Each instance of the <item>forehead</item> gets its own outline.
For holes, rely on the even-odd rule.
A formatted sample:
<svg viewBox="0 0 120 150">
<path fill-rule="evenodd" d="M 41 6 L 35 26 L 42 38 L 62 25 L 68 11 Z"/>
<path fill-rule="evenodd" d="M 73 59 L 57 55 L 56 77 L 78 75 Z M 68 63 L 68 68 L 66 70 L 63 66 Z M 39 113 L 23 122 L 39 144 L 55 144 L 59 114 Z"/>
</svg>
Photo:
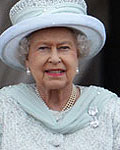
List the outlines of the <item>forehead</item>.
<svg viewBox="0 0 120 150">
<path fill-rule="evenodd" d="M 50 28 L 39 30 L 35 32 L 30 35 L 30 39 L 32 42 L 37 41 L 53 41 L 51 40 L 58 41 L 64 41 L 68 40 L 69 41 L 73 41 L 75 40 L 75 36 L 72 30 L 68 28 L 58 27 L 54 28 Z"/>
</svg>

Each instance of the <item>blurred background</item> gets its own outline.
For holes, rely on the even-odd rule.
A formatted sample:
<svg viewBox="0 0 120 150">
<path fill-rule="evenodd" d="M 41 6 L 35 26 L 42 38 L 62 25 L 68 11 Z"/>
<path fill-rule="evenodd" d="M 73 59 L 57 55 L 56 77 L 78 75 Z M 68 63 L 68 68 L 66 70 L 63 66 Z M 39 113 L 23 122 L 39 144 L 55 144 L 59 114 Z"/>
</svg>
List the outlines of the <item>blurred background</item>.
<svg viewBox="0 0 120 150">
<path fill-rule="evenodd" d="M 88 62 L 81 65 L 80 68 L 80 73 L 77 77 L 75 81 L 79 84 L 86 85 L 94 85 L 101 86 L 110 90 L 114 92 L 120 96 L 120 66 L 119 68 L 120 62 L 120 24 L 119 17 L 120 11 L 119 7 L 120 5 L 119 1 L 107 0 L 86 0 L 86 1 L 88 5 L 88 14 L 89 14 L 101 20 L 104 24 L 106 29 L 107 37 L 106 43 L 102 51 L 94 58 Z M 0 89 L 4 86 L 15 84 L 22 82 L 29 82 L 30 80 L 27 76 L 25 72 L 19 72 L 12 69 L 7 66 L 0 61 Z M 10 9 L 18 0 L 0 0 L 0 34 L 11 25 L 8 14 Z"/>
</svg>

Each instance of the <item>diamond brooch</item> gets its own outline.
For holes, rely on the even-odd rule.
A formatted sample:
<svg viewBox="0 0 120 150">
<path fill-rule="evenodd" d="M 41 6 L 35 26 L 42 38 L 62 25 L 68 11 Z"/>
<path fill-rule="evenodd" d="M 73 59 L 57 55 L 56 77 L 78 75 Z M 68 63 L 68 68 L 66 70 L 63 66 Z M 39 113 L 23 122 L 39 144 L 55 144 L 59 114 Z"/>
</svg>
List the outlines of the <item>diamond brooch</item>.
<svg viewBox="0 0 120 150">
<path fill-rule="evenodd" d="M 88 114 L 92 117 L 92 121 L 90 122 L 90 126 L 93 128 L 97 128 L 99 126 L 99 122 L 97 117 L 98 111 L 97 107 L 90 107 L 88 111 Z"/>
</svg>

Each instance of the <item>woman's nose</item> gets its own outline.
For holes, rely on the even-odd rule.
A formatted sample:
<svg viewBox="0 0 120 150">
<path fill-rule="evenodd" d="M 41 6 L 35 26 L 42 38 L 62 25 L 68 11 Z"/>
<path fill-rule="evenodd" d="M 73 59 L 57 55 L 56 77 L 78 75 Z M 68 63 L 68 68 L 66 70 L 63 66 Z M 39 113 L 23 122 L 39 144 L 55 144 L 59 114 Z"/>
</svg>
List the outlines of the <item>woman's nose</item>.
<svg viewBox="0 0 120 150">
<path fill-rule="evenodd" d="M 53 48 L 51 51 L 51 52 L 49 60 L 49 64 L 50 63 L 56 64 L 61 63 L 61 59 L 58 53 L 58 52 L 57 48 Z"/>
</svg>

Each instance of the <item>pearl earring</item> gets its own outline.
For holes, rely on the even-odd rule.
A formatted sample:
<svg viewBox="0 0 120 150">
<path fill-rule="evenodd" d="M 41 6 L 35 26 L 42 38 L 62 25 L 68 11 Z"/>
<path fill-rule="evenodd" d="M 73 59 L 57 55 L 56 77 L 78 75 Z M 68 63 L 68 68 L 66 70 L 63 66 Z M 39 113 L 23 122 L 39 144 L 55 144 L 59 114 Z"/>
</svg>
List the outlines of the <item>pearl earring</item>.
<svg viewBox="0 0 120 150">
<path fill-rule="evenodd" d="M 27 66 L 26 71 L 27 75 L 31 75 L 31 72 L 29 68 Z"/>
<path fill-rule="evenodd" d="M 76 69 L 76 72 L 78 75 L 79 71 L 78 66 Z"/>
</svg>

